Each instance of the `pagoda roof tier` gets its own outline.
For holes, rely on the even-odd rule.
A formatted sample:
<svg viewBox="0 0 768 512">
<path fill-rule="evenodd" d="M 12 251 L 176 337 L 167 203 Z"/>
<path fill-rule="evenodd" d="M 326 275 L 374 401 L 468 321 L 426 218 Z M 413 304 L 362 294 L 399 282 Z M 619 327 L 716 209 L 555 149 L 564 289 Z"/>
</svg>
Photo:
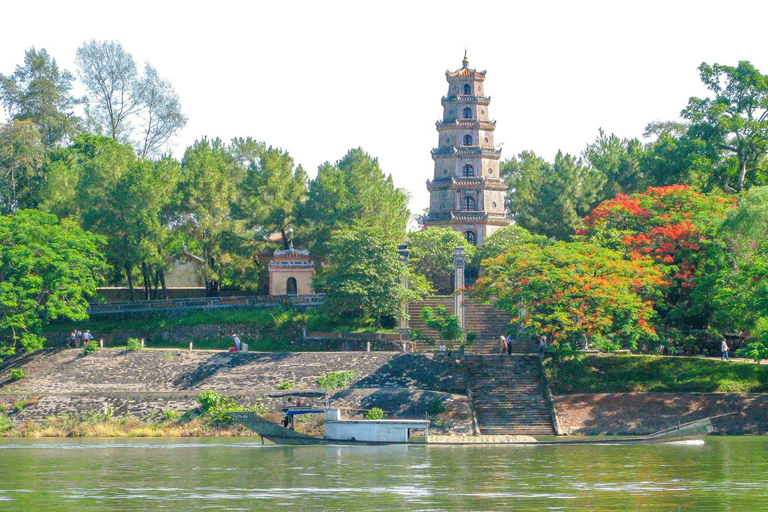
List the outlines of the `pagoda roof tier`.
<svg viewBox="0 0 768 512">
<path fill-rule="evenodd" d="M 459 95 L 458 95 L 456 96 L 445 96 L 441 98 L 441 102 L 444 107 L 448 103 L 465 103 L 470 104 L 489 105 L 491 100 L 490 96 Z"/>
<path fill-rule="evenodd" d="M 487 157 L 495 159 L 500 159 L 501 149 L 497 150 L 492 148 L 485 148 L 478 146 L 472 146 L 462 147 L 450 146 L 452 147 L 440 148 L 434 148 L 431 153 L 434 161 L 442 157 L 448 157 L 458 155 L 475 156 L 479 155 L 483 157 Z"/>
<path fill-rule="evenodd" d="M 495 130 L 496 122 L 495 120 L 490 121 L 472 120 L 464 120 L 455 119 L 451 120 L 436 121 L 436 126 L 438 131 L 453 129 L 460 129 L 475 128 L 487 131 L 491 131 Z"/>
<path fill-rule="evenodd" d="M 487 70 L 479 71 L 467 67 L 463 67 L 453 72 L 446 70 L 446 77 L 448 80 L 452 79 L 461 78 L 465 78 L 470 77 L 476 80 L 481 81 L 485 79 L 485 75 L 487 74 Z"/>
<path fill-rule="evenodd" d="M 430 192 L 435 190 L 454 189 L 475 188 L 479 186 L 484 189 L 489 190 L 506 190 L 506 184 L 502 180 L 497 178 L 475 177 L 446 177 L 427 181 L 427 188 Z"/>
<path fill-rule="evenodd" d="M 504 214 L 498 214 L 479 211 L 458 211 L 460 212 L 438 213 L 429 213 L 424 223 L 461 223 L 507 225 L 512 221 Z"/>
</svg>

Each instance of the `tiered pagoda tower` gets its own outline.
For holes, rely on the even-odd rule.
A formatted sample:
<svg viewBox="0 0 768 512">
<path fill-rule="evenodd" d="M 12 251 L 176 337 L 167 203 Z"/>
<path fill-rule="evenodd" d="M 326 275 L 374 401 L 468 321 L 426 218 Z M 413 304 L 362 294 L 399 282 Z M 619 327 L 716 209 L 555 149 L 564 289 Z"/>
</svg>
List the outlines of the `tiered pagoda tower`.
<svg viewBox="0 0 768 512">
<path fill-rule="evenodd" d="M 438 147 L 432 150 L 432 156 L 435 163 L 433 180 L 426 182 L 430 195 L 430 208 L 424 227 L 450 227 L 462 233 L 467 240 L 478 246 L 482 245 L 485 238 L 501 227 L 510 224 L 505 208 L 505 185 L 499 175 L 499 162 L 501 150 L 495 149 L 493 137 L 496 122 L 489 120 L 488 109 L 491 97 L 484 96 L 483 88 L 486 72 L 469 69 L 465 51 L 462 68 L 454 72 L 446 71 L 446 78 L 449 84 L 448 95 L 442 98 L 443 119 L 435 124 L 439 135 Z"/>
</svg>

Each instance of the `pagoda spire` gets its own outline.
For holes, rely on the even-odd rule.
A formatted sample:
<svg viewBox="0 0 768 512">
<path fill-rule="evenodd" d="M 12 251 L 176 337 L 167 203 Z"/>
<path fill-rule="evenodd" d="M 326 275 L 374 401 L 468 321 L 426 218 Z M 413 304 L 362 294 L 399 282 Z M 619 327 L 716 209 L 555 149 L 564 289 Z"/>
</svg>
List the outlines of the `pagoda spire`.
<svg viewBox="0 0 768 512">
<path fill-rule="evenodd" d="M 464 57 L 462 61 L 463 67 L 464 68 L 468 68 L 468 64 L 469 62 L 467 56 L 467 50 L 465 47 Z"/>
</svg>

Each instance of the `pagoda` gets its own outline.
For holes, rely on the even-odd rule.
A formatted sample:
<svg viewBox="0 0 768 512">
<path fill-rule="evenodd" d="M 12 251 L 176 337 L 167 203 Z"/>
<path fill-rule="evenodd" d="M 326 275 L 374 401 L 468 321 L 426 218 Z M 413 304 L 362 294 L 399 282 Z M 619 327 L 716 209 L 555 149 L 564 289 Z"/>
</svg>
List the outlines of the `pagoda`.
<svg viewBox="0 0 768 512">
<path fill-rule="evenodd" d="M 484 96 L 483 85 L 487 71 L 470 70 L 465 52 L 462 68 L 453 72 L 445 71 L 449 87 L 447 96 L 442 98 L 443 118 L 435 124 L 439 135 L 438 147 L 431 151 L 434 162 L 434 178 L 426 182 L 430 195 L 430 207 L 424 223 L 425 227 L 449 227 L 462 233 L 469 242 L 481 247 L 484 239 L 495 231 L 511 222 L 507 216 L 504 202 L 506 187 L 499 173 L 499 162 L 501 150 L 495 148 L 493 136 L 496 122 L 489 119 L 488 109 L 491 97 Z"/>
</svg>

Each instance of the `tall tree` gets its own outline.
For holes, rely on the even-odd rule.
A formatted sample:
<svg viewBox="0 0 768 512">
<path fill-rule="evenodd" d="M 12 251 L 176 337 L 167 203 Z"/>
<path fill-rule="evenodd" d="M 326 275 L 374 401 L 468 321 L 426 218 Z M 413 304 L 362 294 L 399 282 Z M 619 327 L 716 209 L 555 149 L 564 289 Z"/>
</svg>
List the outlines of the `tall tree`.
<svg viewBox="0 0 768 512">
<path fill-rule="evenodd" d="M 32 208 L 36 206 L 40 187 L 44 179 L 43 163 L 45 155 L 45 149 L 41 141 L 40 132 L 31 121 L 12 121 L 0 126 L 0 214 L 9 213 L 17 209 Z"/>
<path fill-rule="evenodd" d="M 723 185 L 725 189 L 740 191 L 756 180 L 761 181 L 767 178 L 764 157 L 768 148 L 768 76 L 762 74 L 747 61 L 740 61 L 737 67 L 703 63 L 699 67 L 701 79 L 705 86 L 713 93 L 714 97 L 704 98 L 692 97 L 680 115 L 691 123 L 688 133 L 706 141 L 724 154 L 735 157 L 736 166 Z"/>
<path fill-rule="evenodd" d="M 14 354 L 17 347 L 30 351 L 42 348 L 44 340 L 41 335 L 44 327 L 53 320 L 61 317 L 73 320 L 81 320 L 87 318 L 88 297 L 94 295 L 101 276 L 106 270 L 106 264 L 100 250 L 103 239 L 78 227 L 74 222 L 67 220 L 60 221 L 53 215 L 33 210 L 19 210 L 14 215 L 0 216 L 0 355 Z"/>
<path fill-rule="evenodd" d="M 89 124 L 96 133 L 103 134 L 124 143 L 131 143 L 139 155 L 144 157 L 157 152 L 186 124 L 187 119 L 182 113 L 178 96 L 169 82 L 160 78 L 155 68 L 146 63 L 143 76 L 139 73 L 132 55 L 124 49 L 119 42 L 92 40 L 78 48 L 76 58 L 80 78 L 86 88 L 86 111 Z"/>
<path fill-rule="evenodd" d="M 481 249 L 477 251 L 475 261 L 478 267 L 483 260 L 491 258 L 495 258 L 510 250 L 514 250 L 518 247 L 524 244 L 534 244 L 543 246 L 551 243 L 549 239 L 541 235 L 534 235 L 521 226 L 515 225 L 510 225 L 502 228 L 493 233 L 490 237 L 486 238 Z"/>
<path fill-rule="evenodd" d="M 209 140 L 204 137 L 187 149 L 182 160 L 179 187 L 180 204 L 178 210 L 178 221 L 189 235 L 190 249 L 199 250 L 206 264 L 205 280 L 208 295 L 218 295 L 228 266 L 232 263 L 239 241 L 241 226 L 232 218 L 231 207 L 243 178 L 243 171 L 220 139 Z"/>
<path fill-rule="evenodd" d="M 296 166 L 287 151 L 270 147 L 261 151 L 259 156 L 248 163 L 239 191 L 239 196 L 234 206 L 233 211 L 237 217 L 246 220 L 246 227 L 258 233 L 264 241 L 272 233 L 280 233 L 283 247 L 287 249 L 291 240 L 298 210 L 304 202 L 307 192 L 307 176 L 301 165 Z M 232 142 L 237 147 L 237 140 Z"/>
<path fill-rule="evenodd" d="M 638 139 L 621 139 L 614 134 L 606 135 L 604 131 L 600 128 L 598 136 L 594 143 L 588 145 L 583 156 L 587 163 L 604 177 L 603 184 L 600 194 L 600 199 L 609 199 L 620 193 L 631 193 L 644 190 L 648 185 L 644 170 L 640 163 L 643 152 L 642 145 Z"/>
<path fill-rule="evenodd" d="M 361 148 L 351 150 L 335 164 L 325 163 L 319 167 L 317 177 L 310 182 L 307 200 L 301 210 L 302 227 L 307 231 L 312 247 L 313 254 L 321 261 L 328 251 L 326 247 L 334 230 L 349 227 L 355 221 L 377 226 L 396 237 L 404 237 L 406 225 L 410 216 L 407 205 L 408 197 L 405 192 L 394 187 L 391 176 L 385 175 L 381 170 L 377 159 L 370 157 Z"/>
<path fill-rule="evenodd" d="M 34 47 L 25 52 L 24 66 L 18 66 L 13 74 L 8 76 L 0 74 L 0 99 L 13 120 L 29 120 L 39 128 L 42 142 L 46 148 L 50 149 L 61 144 L 65 144 L 79 131 L 80 119 L 72 112 L 77 103 L 71 94 L 73 77 L 68 71 L 59 69 L 55 60 L 44 49 L 37 51 Z"/>
<path fill-rule="evenodd" d="M 553 164 L 549 164 L 532 152 L 523 152 L 515 159 L 502 163 L 502 175 L 506 177 L 508 186 L 508 199 L 511 213 L 516 223 L 534 233 L 561 240 L 567 239 L 581 223 L 581 219 L 597 204 L 604 180 L 603 176 L 574 156 L 558 152 Z"/>
</svg>

